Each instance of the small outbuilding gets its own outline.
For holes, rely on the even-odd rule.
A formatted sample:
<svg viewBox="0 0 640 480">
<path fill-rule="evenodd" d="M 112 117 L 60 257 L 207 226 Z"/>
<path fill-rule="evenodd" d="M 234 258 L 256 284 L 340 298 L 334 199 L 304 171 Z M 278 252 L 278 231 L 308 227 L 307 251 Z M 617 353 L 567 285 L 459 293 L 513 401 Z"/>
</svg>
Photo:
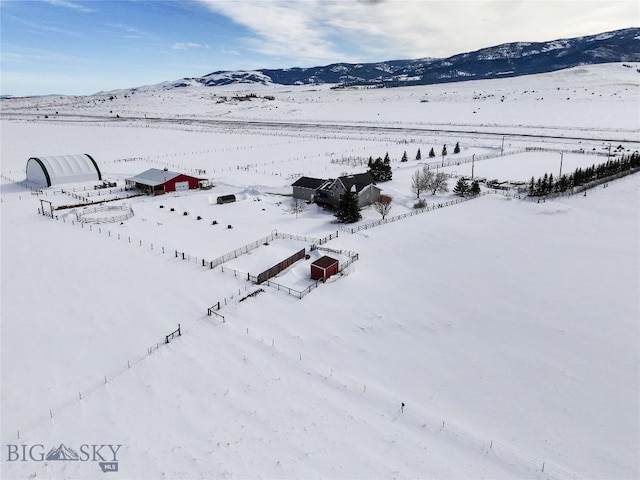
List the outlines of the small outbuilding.
<svg viewBox="0 0 640 480">
<path fill-rule="evenodd" d="M 217 204 L 222 204 L 231 203 L 236 201 L 236 198 L 234 194 L 231 194 L 227 195 L 217 196 Z"/>
<path fill-rule="evenodd" d="M 126 185 L 130 188 L 135 188 L 149 194 L 156 195 L 163 194 L 167 192 L 192 190 L 197 189 L 202 185 L 207 183 L 206 179 L 198 178 L 183 174 L 162 169 L 151 168 L 133 177 L 126 179 Z"/>
<path fill-rule="evenodd" d="M 311 278 L 314 280 L 322 280 L 324 281 L 331 276 L 338 273 L 339 267 L 339 261 L 331 257 L 325 255 L 321 257 L 314 261 L 311 265 Z"/>
<path fill-rule="evenodd" d="M 101 173 L 95 160 L 89 154 L 75 154 L 71 155 L 42 156 L 29 158 L 26 167 L 26 178 L 27 182 L 43 187 L 49 187 L 53 185 L 61 184 L 103 180 L 102 179 Z"/>
</svg>

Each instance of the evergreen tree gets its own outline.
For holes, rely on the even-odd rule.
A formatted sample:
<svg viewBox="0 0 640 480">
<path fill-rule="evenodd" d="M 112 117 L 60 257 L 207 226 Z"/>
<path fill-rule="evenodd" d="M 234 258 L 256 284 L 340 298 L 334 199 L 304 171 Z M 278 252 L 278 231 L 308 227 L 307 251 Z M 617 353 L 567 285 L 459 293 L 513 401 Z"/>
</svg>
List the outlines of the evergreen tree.
<svg viewBox="0 0 640 480">
<path fill-rule="evenodd" d="M 459 142 L 457 142 L 454 149 L 454 154 L 458 154 L 460 151 L 460 149 Z"/>
<path fill-rule="evenodd" d="M 442 154 L 442 156 L 446 156 L 447 154 L 447 150 L 446 145 L 447 144 L 443 145 Z"/>
<path fill-rule="evenodd" d="M 390 165 L 390 161 L 387 153 L 387 155 L 383 161 L 380 170 L 380 180 L 381 182 L 390 181 L 392 178 L 392 170 Z"/>
<path fill-rule="evenodd" d="M 415 160 L 421 160 L 422 156 L 421 158 L 421 152 L 420 147 L 417 151 L 416 155 Z"/>
<path fill-rule="evenodd" d="M 479 184 L 477 180 L 474 180 L 471 185 L 469 189 L 469 193 L 474 196 L 477 195 L 478 195 L 482 192 L 481 191 Z"/>
<path fill-rule="evenodd" d="M 387 151 L 384 158 L 384 162 L 389 163 L 390 161 L 389 155 Z"/>
<path fill-rule="evenodd" d="M 362 218 L 360 211 L 357 195 L 355 191 L 355 187 L 354 187 L 342 195 L 336 207 L 334 215 L 340 223 L 352 223 L 356 222 Z"/>
<path fill-rule="evenodd" d="M 529 184 L 528 195 L 530 196 L 534 196 L 535 194 L 535 180 L 533 176 L 532 176 Z"/>
<path fill-rule="evenodd" d="M 433 147 L 432 147 L 429 152 L 429 157 L 431 158 L 435 157 L 435 153 Z"/>
<path fill-rule="evenodd" d="M 542 195 L 546 195 L 548 191 L 548 175 L 549 174 L 545 173 L 542 179 L 541 184 L 540 194 Z"/>
<path fill-rule="evenodd" d="M 454 186 L 453 193 L 455 194 L 463 197 L 465 193 L 469 192 L 469 186 L 466 180 L 461 177 L 457 182 L 455 188 Z"/>
<path fill-rule="evenodd" d="M 407 152 L 405 151 L 404 150 L 403 155 L 401 159 L 401 162 L 407 162 L 408 160 Z"/>
</svg>

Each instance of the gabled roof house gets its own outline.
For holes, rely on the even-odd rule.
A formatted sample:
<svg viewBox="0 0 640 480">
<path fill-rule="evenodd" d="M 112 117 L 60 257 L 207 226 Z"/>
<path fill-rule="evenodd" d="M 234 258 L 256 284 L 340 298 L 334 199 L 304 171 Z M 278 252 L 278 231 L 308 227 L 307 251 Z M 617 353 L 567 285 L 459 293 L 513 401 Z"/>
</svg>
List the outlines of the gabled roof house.
<svg viewBox="0 0 640 480">
<path fill-rule="evenodd" d="M 333 207 L 337 206 L 341 196 L 346 192 L 355 189 L 358 198 L 358 202 L 361 207 L 379 201 L 381 189 L 376 186 L 371 174 L 367 172 L 359 174 L 343 176 L 337 178 L 324 181 L 315 192 L 314 199 L 317 204 Z"/>
</svg>

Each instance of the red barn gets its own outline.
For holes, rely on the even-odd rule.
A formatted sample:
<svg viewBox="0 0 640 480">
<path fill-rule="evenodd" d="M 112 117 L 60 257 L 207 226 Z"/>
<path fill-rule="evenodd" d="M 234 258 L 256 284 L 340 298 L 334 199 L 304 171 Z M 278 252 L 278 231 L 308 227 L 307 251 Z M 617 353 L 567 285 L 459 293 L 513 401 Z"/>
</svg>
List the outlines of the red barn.
<svg viewBox="0 0 640 480">
<path fill-rule="evenodd" d="M 338 273 L 339 265 L 339 261 L 331 257 L 325 255 L 321 257 L 315 261 L 311 264 L 311 278 L 315 280 L 325 280 L 334 274 Z"/>
<path fill-rule="evenodd" d="M 171 171 L 152 168 L 126 180 L 126 185 L 131 188 L 135 188 L 150 194 L 156 195 L 174 191 L 185 191 L 199 188 L 206 180 Z"/>
</svg>

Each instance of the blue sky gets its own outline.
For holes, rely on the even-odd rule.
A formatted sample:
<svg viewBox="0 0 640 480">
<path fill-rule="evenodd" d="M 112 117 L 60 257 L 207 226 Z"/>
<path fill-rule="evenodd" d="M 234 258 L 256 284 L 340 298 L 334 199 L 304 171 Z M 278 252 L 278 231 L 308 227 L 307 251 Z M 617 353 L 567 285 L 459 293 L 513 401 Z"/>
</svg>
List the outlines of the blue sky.
<svg viewBox="0 0 640 480">
<path fill-rule="evenodd" d="M 306 67 L 341 62 L 371 62 L 405 58 L 444 57 L 502 43 L 518 41 L 541 41 L 591 34 L 640 25 L 640 6 L 636 0 L 498 0 L 165 0 L 90 0 L 0 0 L 1 43 L 0 58 L 0 93 L 13 95 L 80 94 L 146 85 L 206 74 L 218 70 L 246 70 L 264 68 Z"/>
</svg>

